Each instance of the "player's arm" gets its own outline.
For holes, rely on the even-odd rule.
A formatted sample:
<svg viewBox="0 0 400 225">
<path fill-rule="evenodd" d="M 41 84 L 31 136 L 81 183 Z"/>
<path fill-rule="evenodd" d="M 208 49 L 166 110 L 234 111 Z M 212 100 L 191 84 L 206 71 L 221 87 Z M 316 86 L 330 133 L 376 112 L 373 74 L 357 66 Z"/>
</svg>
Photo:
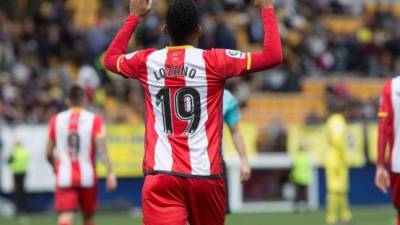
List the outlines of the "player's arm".
<svg viewBox="0 0 400 225">
<path fill-rule="evenodd" d="M 263 51 L 256 53 L 248 53 L 247 60 L 247 71 L 252 72 L 256 72 L 265 70 L 273 67 L 280 64 L 283 59 L 282 49 L 279 30 L 273 6 L 274 0 L 256 0 L 255 3 L 261 10 L 261 14 L 263 22 L 264 28 L 264 34 Z"/>
<path fill-rule="evenodd" d="M 389 128 L 392 122 L 391 117 L 392 119 L 391 113 L 390 104 L 389 104 L 391 96 L 390 90 L 391 84 L 391 80 L 385 84 L 385 85 L 381 95 L 380 105 L 378 115 L 379 119 L 378 138 L 378 144 L 377 148 L 378 154 L 377 164 L 376 175 L 375 181 L 376 185 L 382 192 L 387 193 L 390 183 L 390 179 L 389 174 L 385 166 L 385 159 L 387 146 L 388 144 Z"/>
<path fill-rule="evenodd" d="M 46 148 L 46 158 L 49 163 L 55 172 L 55 159 L 53 151 L 55 147 L 55 142 L 52 140 L 48 140 Z"/>
<path fill-rule="evenodd" d="M 55 171 L 56 167 L 55 162 L 54 152 L 55 144 L 55 117 L 52 117 L 50 120 L 49 124 L 48 133 L 48 139 L 46 147 L 46 158 L 49 163 L 54 171 Z"/>
<path fill-rule="evenodd" d="M 239 76 L 252 72 L 262 71 L 273 67 L 281 63 L 283 59 L 281 41 L 277 22 L 273 6 L 273 0 L 257 0 L 256 5 L 260 7 L 264 28 L 264 37 L 263 48 L 261 51 L 252 53 L 244 53 L 239 51 L 233 50 L 218 49 L 207 52 L 205 59 L 210 66 L 209 69 L 215 74 L 222 77 L 222 79 L 227 79 L 232 77 Z"/>
<path fill-rule="evenodd" d="M 130 77 L 135 75 L 135 68 L 136 64 L 134 54 L 128 57 L 124 56 L 128 48 L 129 42 L 136 28 L 139 24 L 141 19 L 149 13 L 151 9 L 152 0 L 147 1 L 145 0 L 131 0 L 130 7 L 130 14 L 124 23 L 122 27 L 111 43 L 104 56 L 103 61 L 105 68 L 115 73 L 120 74 L 126 77 Z"/>
<path fill-rule="evenodd" d="M 226 111 L 224 114 L 224 122 L 228 125 L 232 138 L 235 149 L 237 152 L 240 159 L 241 164 L 240 171 L 240 177 L 242 182 L 247 181 L 251 175 L 251 171 L 249 165 L 245 146 L 243 137 L 239 127 L 240 119 L 240 113 L 237 101 L 230 92 L 226 91 L 228 93 L 224 94 L 224 98 L 223 100 L 226 104 Z"/>
<path fill-rule="evenodd" d="M 378 137 L 378 147 L 377 145 L 378 154 L 377 165 L 380 166 L 384 167 L 385 165 L 385 159 L 386 151 L 388 143 L 388 129 L 391 125 L 392 122 L 390 118 L 391 118 L 391 111 L 389 102 L 391 97 L 390 90 L 391 82 L 387 82 L 384 87 L 383 92 L 382 90 L 378 116 L 379 120 Z"/>
<path fill-rule="evenodd" d="M 111 191 L 117 188 L 117 181 L 116 177 L 113 172 L 111 161 L 109 157 L 106 142 L 105 135 L 97 135 L 96 140 L 96 147 L 99 154 L 103 161 L 107 171 L 107 180 L 106 182 L 107 190 Z"/>
<path fill-rule="evenodd" d="M 102 118 L 98 116 L 98 117 L 95 118 L 94 126 L 95 140 L 96 150 L 103 162 L 105 166 L 107 172 L 107 176 L 106 185 L 108 191 L 111 191 L 117 188 L 117 180 L 112 168 L 112 164 L 110 159 L 109 157 L 106 140 L 106 136 L 104 122 Z"/>
<path fill-rule="evenodd" d="M 241 131 L 240 132 L 239 122 L 235 124 L 230 126 L 229 127 L 230 133 L 231 133 L 234 145 L 237 152 L 239 156 L 241 164 L 240 173 L 240 177 L 242 182 L 249 180 L 251 175 L 251 170 L 249 164 L 245 146 L 243 137 Z"/>
</svg>

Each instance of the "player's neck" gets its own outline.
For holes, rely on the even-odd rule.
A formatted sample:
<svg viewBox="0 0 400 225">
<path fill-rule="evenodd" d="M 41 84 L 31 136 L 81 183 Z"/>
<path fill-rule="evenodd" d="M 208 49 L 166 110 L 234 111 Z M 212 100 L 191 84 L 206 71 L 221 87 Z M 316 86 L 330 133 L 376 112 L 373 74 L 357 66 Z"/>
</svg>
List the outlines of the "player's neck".
<svg viewBox="0 0 400 225">
<path fill-rule="evenodd" d="M 72 106 L 72 108 L 71 106 L 69 110 L 73 112 L 79 112 L 83 110 L 83 107 L 79 106 Z"/>
<path fill-rule="evenodd" d="M 191 38 L 189 39 L 184 41 L 180 41 L 178 42 L 172 41 L 171 40 L 170 45 L 169 47 L 173 47 L 171 48 L 178 47 L 197 47 L 198 45 L 198 41 Z"/>
</svg>

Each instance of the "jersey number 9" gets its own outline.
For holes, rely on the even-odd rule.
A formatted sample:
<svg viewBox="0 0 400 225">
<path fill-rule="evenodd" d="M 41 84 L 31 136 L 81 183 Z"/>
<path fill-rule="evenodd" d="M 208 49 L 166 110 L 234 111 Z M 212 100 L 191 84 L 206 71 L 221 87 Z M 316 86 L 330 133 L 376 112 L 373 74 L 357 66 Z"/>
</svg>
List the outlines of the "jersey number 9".
<svg viewBox="0 0 400 225">
<path fill-rule="evenodd" d="M 67 143 L 68 141 L 68 146 L 70 150 L 74 154 L 75 158 L 79 153 L 80 147 L 80 139 L 79 135 L 75 132 L 71 133 L 69 133 Z"/>
</svg>

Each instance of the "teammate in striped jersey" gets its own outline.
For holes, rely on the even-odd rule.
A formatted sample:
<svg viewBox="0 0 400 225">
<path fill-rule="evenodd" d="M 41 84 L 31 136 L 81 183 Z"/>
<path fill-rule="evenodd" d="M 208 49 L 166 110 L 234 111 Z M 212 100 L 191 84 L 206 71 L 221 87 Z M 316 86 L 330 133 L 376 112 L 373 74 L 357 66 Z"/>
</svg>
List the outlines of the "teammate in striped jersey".
<svg viewBox="0 0 400 225">
<path fill-rule="evenodd" d="M 142 193 L 143 201 L 143 220 L 145 225 L 186 225 L 189 221 L 190 225 L 219 225 L 224 224 L 225 198 L 221 150 L 223 121 L 222 110 L 223 89 L 226 79 L 268 69 L 282 63 L 282 51 L 278 28 L 273 7 L 273 0 L 256 0 L 256 5 L 260 7 L 264 25 L 265 38 L 263 50 L 257 53 L 245 53 L 235 50 L 221 49 L 203 50 L 195 47 L 198 43 L 202 29 L 199 23 L 199 15 L 196 3 L 191 0 L 173 0 L 167 11 L 164 33 L 170 37 L 171 46 L 161 49 L 146 49 L 126 54 L 130 38 L 140 22 L 151 10 L 151 0 L 131 0 L 131 13 L 105 54 L 104 63 L 107 69 L 126 78 L 137 79 L 145 89 L 145 120 L 146 132 L 144 166 L 145 182 Z"/>
<path fill-rule="evenodd" d="M 103 119 L 99 116 L 84 109 L 85 97 L 84 90 L 78 86 L 73 86 L 69 91 L 68 103 L 71 108 L 52 117 L 49 124 L 49 138 L 47 146 L 47 158 L 56 174 L 55 206 L 56 210 L 59 214 L 58 219 L 58 225 L 72 225 L 75 214 L 74 212 L 79 206 L 82 211 L 84 225 L 94 225 L 94 214 L 96 209 L 97 195 L 97 178 L 95 168 L 96 152 L 100 154 L 105 164 L 108 174 L 106 183 L 108 190 L 114 190 L 117 185 L 116 177 L 114 176 L 109 158 L 107 152 L 105 141 L 105 131 Z"/>
<path fill-rule="evenodd" d="M 392 188 L 391 189 L 392 200 L 394 205 L 397 210 L 397 225 L 400 225 L 400 145 L 400 121 L 399 123 L 400 115 L 400 76 L 393 79 L 388 81 L 387 81 L 381 93 L 380 106 L 378 114 L 379 120 L 378 145 L 378 157 L 375 182 L 377 187 L 384 193 L 388 193 L 388 187 Z M 387 148 L 389 148 L 389 154 L 387 154 Z M 389 156 L 387 161 L 385 156 Z"/>
</svg>

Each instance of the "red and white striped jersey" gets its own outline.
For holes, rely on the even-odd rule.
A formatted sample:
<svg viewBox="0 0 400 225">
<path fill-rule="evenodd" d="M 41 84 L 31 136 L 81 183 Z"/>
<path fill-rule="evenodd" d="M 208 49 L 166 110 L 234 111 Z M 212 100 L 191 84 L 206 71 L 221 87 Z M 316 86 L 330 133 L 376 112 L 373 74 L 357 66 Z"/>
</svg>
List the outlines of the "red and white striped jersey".
<svg viewBox="0 0 400 225">
<path fill-rule="evenodd" d="M 144 163 L 144 174 L 157 173 L 170 173 L 185 176 L 219 176 L 222 172 L 221 144 L 223 123 L 222 112 L 223 87 L 227 78 L 245 73 L 250 60 L 247 54 L 238 51 L 228 50 L 216 50 L 206 51 L 189 46 L 184 46 L 157 50 L 153 49 L 136 52 L 121 56 L 117 66 L 120 74 L 128 78 L 134 78 L 139 80 L 145 89 L 146 141 L 146 149 Z"/>
<path fill-rule="evenodd" d="M 279 32 L 273 8 L 263 8 L 262 13 L 265 34 L 263 50 L 256 53 L 244 53 L 239 51 L 220 49 L 204 50 L 188 46 L 181 46 L 166 48 L 160 50 L 152 49 L 142 50 L 129 54 L 125 54 L 131 37 L 141 19 L 134 15 L 129 16 L 109 47 L 104 57 L 104 63 L 107 69 L 125 77 L 139 80 L 145 91 L 145 124 L 146 128 L 144 170 L 144 174 L 165 173 L 182 176 L 201 177 L 219 177 L 222 173 L 222 160 L 221 151 L 223 120 L 222 109 L 223 89 L 225 82 L 228 78 L 243 75 L 249 72 L 262 71 L 280 64 L 282 60 L 282 51 Z"/>
<path fill-rule="evenodd" d="M 378 144 L 378 164 L 385 165 L 386 158 L 385 160 L 387 145 L 389 145 L 389 158 L 388 165 L 389 169 L 393 172 L 400 173 L 400 76 L 393 79 L 388 81 L 387 81 L 385 85 L 381 95 L 380 108 L 378 113 L 379 121 Z"/>
<path fill-rule="evenodd" d="M 95 157 L 96 153 L 95 144 L 95 138 L 99 135 L 104 135 L 104 123 L 102 118 L 91 112 L 81 109 L 72 109 L 57 114 L 51 118 L 49 125 L 49 139 L 54 141 L 56 148 L 55 152 L 56 162 L 56 186 L 61 188 L 74 187 L 93 187 L 97 182 L 97 178 L 95 168 Z"/>
</svg>

